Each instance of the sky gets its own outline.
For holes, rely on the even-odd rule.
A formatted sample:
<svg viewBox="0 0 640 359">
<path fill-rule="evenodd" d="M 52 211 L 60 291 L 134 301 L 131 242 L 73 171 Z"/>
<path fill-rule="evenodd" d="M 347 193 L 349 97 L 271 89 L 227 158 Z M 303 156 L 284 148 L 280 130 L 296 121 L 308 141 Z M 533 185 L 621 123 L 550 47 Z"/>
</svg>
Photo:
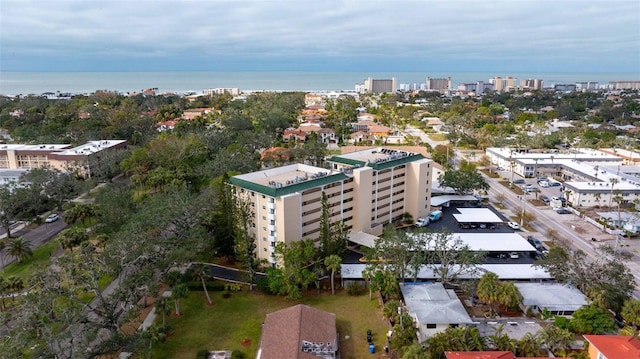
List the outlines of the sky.
<svg viewBox="0 0 640 359">
<path fill-rule="evenodd" d="M 640 74 L 640 0 L 495 0 L 473 1 L 441 0 L 331 0 L 181 0 L 0 0 L 0 72 L 29 71 L 426 71 L 491 71 L 570 72 L 627 72 Z"/>
</svg>

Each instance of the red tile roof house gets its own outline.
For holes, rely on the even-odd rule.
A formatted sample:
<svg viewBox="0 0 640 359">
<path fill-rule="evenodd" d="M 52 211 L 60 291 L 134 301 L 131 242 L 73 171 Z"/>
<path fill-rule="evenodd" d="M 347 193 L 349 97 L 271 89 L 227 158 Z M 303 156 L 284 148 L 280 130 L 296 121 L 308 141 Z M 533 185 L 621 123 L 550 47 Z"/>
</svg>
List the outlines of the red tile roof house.
<svg viewBox="0 0 640 359">
<path fill-rule="evenodd" d="M 523 358 L 516 357 L 514 353 L 510 351 L 465 351 L 453 352 L 447 351 L 445 355 L 447 359 L 525 359 Z M 530 357 L 526 359 L 541 359 L 544 357 L 534 358 Z M 548 359 L 548 356 L 543 358 Z"/>
<path fill-rule="evenodd" d="M 610 335 L 584 335 L 585 340 L 589 342 L 588 354 L 590 359 L 640 359 L 640 340 L 637 338 L 632 336 Z"/>
<path fill-rule="evenodd" d="M 336 328 L 336 318 L 334 314 L 301 304 L 268 314 L 263 325 L 260 345 L 256 359 L 333 359 L 338 357 L 338 336 Z"/>
</svg>

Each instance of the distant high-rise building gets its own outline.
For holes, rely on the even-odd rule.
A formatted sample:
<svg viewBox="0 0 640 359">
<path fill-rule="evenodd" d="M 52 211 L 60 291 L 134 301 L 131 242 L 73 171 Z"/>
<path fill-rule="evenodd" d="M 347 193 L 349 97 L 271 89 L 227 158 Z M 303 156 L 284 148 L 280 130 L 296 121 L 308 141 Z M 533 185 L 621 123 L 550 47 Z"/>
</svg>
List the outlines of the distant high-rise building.
<svg viewBox="0 0 640 359">
<path fill-rule="evenodd" d="M 586 91 L 590 91 L 597 90 L 598 88 L 598 82 L 586 81 L 587 82 L 582 81 L 584 82 L 576 82 L 577 89 Z"/>
<path fill-rule="evenodd" d="M 571 92 L 576 91 L 576 85 L 574 84 L 556 84 L 554 85 L 554 89 L 555 91 L 566 92 Z"/>
<path fill-rule="evenodd" d="M 504 90 L 504 82 L 502 78 L 503 77 L 498 76 L 493 79 L 494 89 L 496 91 L 500 92 Z"/>
<path fill-rule="evenodd" d="M 505 82 L 505 86 L 504 90 L 508 91 L 516 88 L 516 85 L 517 79 L 513 77 L 510 76 L 506 78 Z"/>
<path fill-rule="evenodd" d="M 537 79 L 529 79 L 525 80 L 520 81 L 520 87 L 524 89 L 537 90 L 542 90 L 543 86 L 543 80 Z"/>
<path fill-rule="evenodd" d="M 451 89 L 451 77 L 445 78 L 434 78 L 426 77 L 426 90 L 429 91 L 436 91 L 443 92 L 447 91 Z"/>
<path fill-rule="evenodd" d="M 373 79 L 369 77 L 365 80 L 363 85 L 365 93 L 391 93 L 395 92 L 396 88 L 396 78 L 394 77 L 391 79 Z"/>
<path fill-rule="evenodd" d="M 611 81 L 610 84 L 613 88 L 617 90 L 622 89 L 640 89 L 640 81 Z"/>
</svg>

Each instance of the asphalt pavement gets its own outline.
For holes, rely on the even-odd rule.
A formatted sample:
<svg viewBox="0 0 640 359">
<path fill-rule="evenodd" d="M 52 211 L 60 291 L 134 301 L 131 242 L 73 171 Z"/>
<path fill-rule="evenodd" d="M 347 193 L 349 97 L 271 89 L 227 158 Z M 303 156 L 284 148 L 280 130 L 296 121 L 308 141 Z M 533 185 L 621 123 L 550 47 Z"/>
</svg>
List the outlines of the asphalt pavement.
<svg viewBox="0 0 640 359">
<path fill-rule="evenodd" d="M 18 223 L 18 227 L 10 233 L 12 238 L 22 237 L 30 243 L 30 248 L 34 250 L 51 239 L 57 234 L 67 227 L 61 217 L 59 220 L 51 223 L 44 223 L 38 226 L 30 225 L 26 223 Z M 15 258 L 6 255 L 6 249 L 0 253 L 3 257 L 4 261 L 0 264 L 0 268 L 3 268 L 3 264 L 6 266 L 14 262 Z M 6 236 L 4 229 L 0 233 L 0 237 Z"/>
</svg>

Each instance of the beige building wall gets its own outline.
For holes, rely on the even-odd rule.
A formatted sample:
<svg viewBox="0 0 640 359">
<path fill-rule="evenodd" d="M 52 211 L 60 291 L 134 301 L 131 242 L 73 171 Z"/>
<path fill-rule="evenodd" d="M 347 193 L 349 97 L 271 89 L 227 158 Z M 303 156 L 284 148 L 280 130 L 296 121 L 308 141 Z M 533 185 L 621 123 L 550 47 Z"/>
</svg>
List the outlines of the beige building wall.
<svg viewBox="0 0 640 359">
<path fill-rule="evenodd" d="M 278 242 L 289 243 L 303 239 L 318 240 L 323 209 L 322 198 L 326 194 L 330 223 L 344 223 L 347 230 L 377 235 L 381 234 L 385 225 L 401 219 L 406 211 L 416 218 L 429 214 L 432 161 L 421 156 L 413 161 L 402 160 L 393 165 L 382 165 L 380 170 L 368 166 L 358 167 L 348 164 L 334 163 L 333 174 L 345 173 L 333 180 L 314 186 L 310 181 L 308 186 L 279 195 L 271 189 L 267 190 L 261 182 L 273 184 L 273 179 L 280 178 L 277 182 L 305 171 L 323 171 L 323 169 L 302 165 L 292 165 L 238 176 L 238 194 L 251 202 L 253 212 L 252 235 L 256 241 L 256 254 L 259 259 L 264 259 L 274 264 L 273 249 Z"/>
</svg>

